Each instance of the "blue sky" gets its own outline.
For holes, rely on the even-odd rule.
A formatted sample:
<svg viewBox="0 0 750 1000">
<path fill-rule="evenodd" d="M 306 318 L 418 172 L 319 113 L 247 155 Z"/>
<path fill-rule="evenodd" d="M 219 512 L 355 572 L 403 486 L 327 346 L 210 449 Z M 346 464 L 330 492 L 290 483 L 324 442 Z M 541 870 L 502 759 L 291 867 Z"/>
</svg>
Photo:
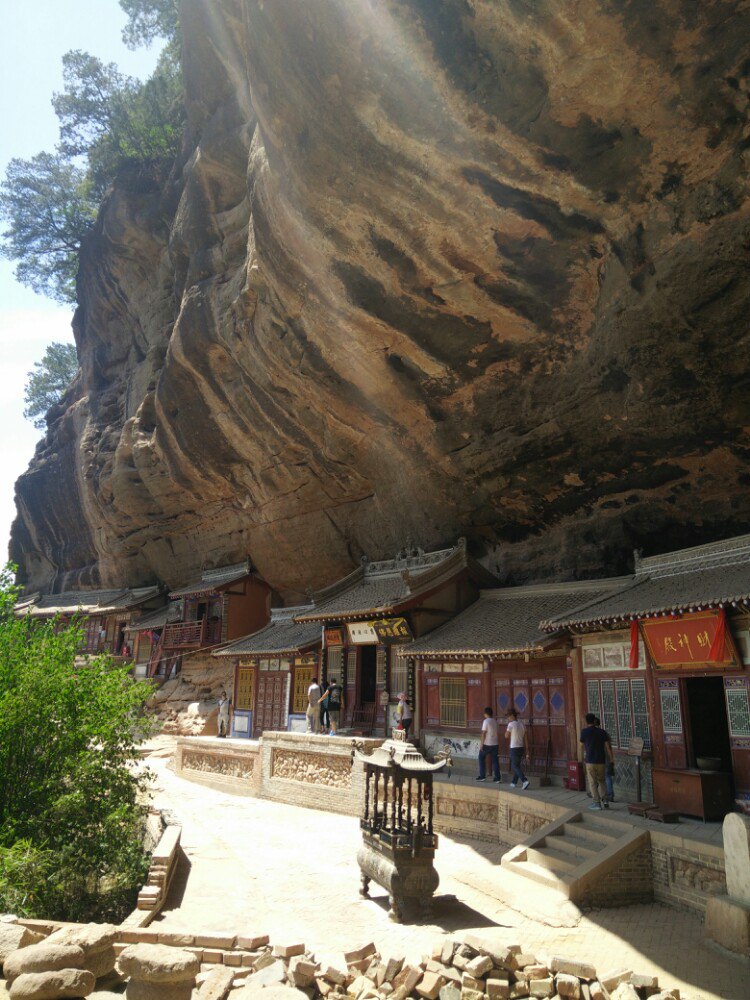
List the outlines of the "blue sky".
<svg viewBox="0 0 750 1000">
<path fill-rule="evenodd" d="M 50 103 L 53 92 L 62 88 L 61 59 L 69 49 L 83 49 L 107 61 L 116 62 L 123 71 L 142 78 L 152 71 L 158 52 L 157 47 L 130 52 L 120 40 L 124 17 L 116 0 L 36 0 L 32 3 L 20 3 L 16 0 L 0 0 L 0 124 L 0 175 L 4 178 L 7 162 L 14 157 L 29 158 L 44 149 L 53 149 L 58 137 L 57 122 Z M 41 433 L 22 417 L 25 376 L 53 340 L 73 340 L 70 329 L 71 311 L 35 294 L 14 281 L 12 262 L 0 260 L 0 427 L 0 561 L 4 561 L 11 523 L 16 513 L 13 500 L 14 482 L 27 466 Z"/>
</svg>

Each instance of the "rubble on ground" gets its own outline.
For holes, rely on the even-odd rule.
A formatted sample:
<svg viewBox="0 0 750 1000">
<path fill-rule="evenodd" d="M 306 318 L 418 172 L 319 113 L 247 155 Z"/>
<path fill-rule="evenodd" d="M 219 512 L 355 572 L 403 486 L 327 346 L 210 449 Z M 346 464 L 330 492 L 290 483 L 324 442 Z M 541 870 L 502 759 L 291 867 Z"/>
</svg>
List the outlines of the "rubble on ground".
<svg viewBox="0 0 750 1000">
<path fill-rule="evenodd" d="M 5 924 L 16 927 L 20 947 L 2 955 L 3 971 L 12 1000 L 56 1000 L 63 997 L 90 995 L 95 988 L 111 988 L 114 975 L 116 994 L 124 989 L 126 1000 L 249 1000 L 262 995 L 261 1000 L 302 1000 L 485 1000 L 649 1000 L 679 1000 L 679 990 L 661 990 L 657 979 L 622 967 L 599 972 L 587 963 L 564 957 L 529 954 L 516 945 L 501 945 L 480 934 L 467 934 L 462 941 L 440 938 L 430 954 L 410 962 L 400 955 L 381 955 L 373 942 L 345 953 L 340 964 L 320 960 L 301 943 L 272 944 L 267 935 L 185 935 L 185 945 L 154 943 L 122 943 L 114 926 L 87 925 L 58 930 L 40 943 L 38 934 L 23 935 L 24 927 Z M 116 970 L 111 957 L 117 953 Z"/>
</svg>

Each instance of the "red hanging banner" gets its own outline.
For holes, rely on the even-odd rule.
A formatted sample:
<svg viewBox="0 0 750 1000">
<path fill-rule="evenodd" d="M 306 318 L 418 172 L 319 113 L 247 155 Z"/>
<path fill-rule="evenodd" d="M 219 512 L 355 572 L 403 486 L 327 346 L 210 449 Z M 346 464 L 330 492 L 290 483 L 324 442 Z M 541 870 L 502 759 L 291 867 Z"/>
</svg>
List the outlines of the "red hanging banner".
<svg viewBox="0 0 750 1000">
<path fill-rule="evenodd" d="M 658 667 L 721 666 L 737 662 L 733 641 L 727 629 L 724 612 L 718 610 L 641 620 L 640 626 L 654 664 Z"/>
<path fill-rule="evenodd" d="M 630 629 L 630 645 L 629 668 L 637 671 L 639 664 L 639 633 L 638 620 L 636 619 L 631 622 Z"/>
</svg>

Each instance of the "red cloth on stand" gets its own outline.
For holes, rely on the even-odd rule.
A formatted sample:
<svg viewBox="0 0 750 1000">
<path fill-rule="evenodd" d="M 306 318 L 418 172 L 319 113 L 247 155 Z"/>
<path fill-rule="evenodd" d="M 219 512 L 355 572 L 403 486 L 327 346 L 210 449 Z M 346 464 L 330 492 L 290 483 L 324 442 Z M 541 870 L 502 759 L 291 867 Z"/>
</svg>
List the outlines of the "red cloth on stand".
<svg viewBox="0 0 750 1000">
<path fill-rule="evenodd" d="M 629 669 L 638 669 L 639 663 L 639 633 L 638 620 L 636 619 L 630 623 L 630 648 Z"/>
</svg>

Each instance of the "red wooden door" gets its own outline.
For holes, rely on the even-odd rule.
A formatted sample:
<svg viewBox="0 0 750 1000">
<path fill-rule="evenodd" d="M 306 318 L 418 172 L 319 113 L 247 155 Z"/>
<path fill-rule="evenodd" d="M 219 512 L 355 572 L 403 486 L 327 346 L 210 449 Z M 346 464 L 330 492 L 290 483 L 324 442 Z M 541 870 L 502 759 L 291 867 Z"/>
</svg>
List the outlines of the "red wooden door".
<svg viewBox="0 0 750 1000">
<path fill-rule="evenodd" d="M 288 684 L 289 673 L 285 672 L 273 672 L 259 671 L 258 688 L 254 729 L 256 737 L 266 731 L 286 730 L 287 716 Z"/>
<path fill-rule="evenodd" d="M 537 773 L 543 773 L 548 766 L 550 773 L 554 772 L 562 774 L 567 773 L 567 743 L 565 681 L 564 675 L 531 678 L 530 721 L 529 739 L 532 761 L 532 769 Z"/>
</svg>

